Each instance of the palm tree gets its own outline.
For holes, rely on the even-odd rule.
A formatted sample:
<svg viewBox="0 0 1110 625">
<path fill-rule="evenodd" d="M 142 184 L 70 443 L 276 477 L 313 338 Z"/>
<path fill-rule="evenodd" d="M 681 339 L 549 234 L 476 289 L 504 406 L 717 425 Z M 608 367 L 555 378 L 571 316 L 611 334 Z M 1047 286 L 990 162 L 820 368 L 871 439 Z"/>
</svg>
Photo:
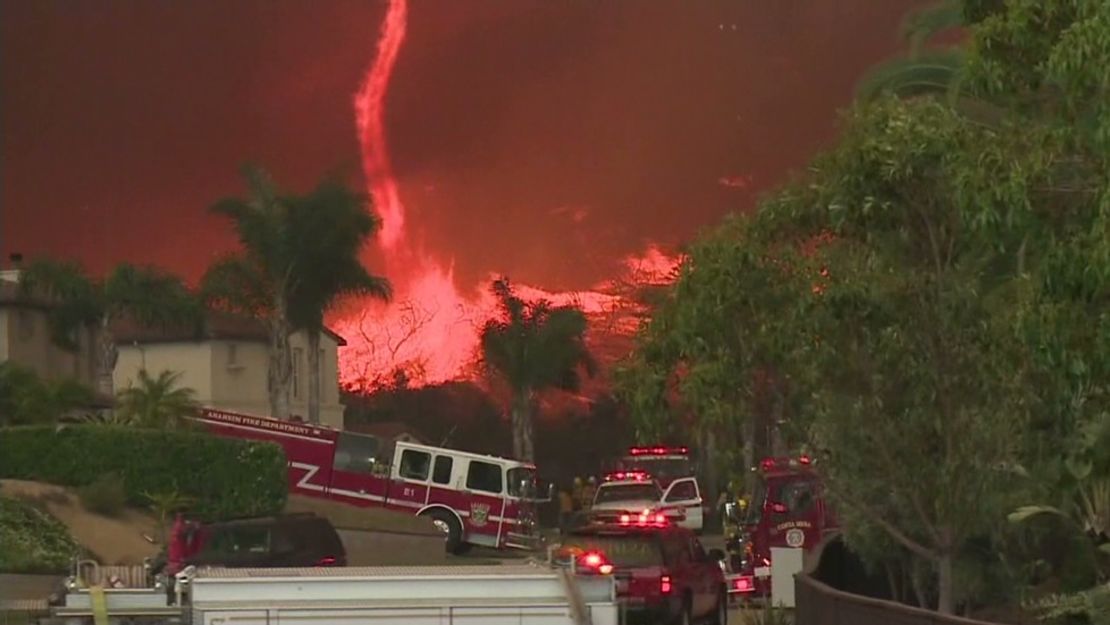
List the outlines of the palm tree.
<svg viewBox="0 0 1110 625">
<path fill-rule="evenodd" d="M 199 406 L 194 400 L 195 391 L 190 388 L 176 386 L 181 376 L 180 372 L 162 371 L 156 378 L 152 378 L 145 369 L 140 369 L 138 375 L 138 385 L 120 391 L 117 396 L 117 413 L 121 422 L 148 427 L 174 429 L 181 426 L 186 418 L 195 414 Z"/>
<path fill-rule="evenodd" d="M 51 304 L 47 312 L 52 340 L 63 349 L 75 350 L 79 348 L 78 332 L 93 326 L 96 331 L 95 383 L 97 391 L 108 398 L 113 395 L 113 375 L 119 353 L 111 330 L 112 323 L 122 317 L 130 317 L 142 325 L 191 324 L 199 325 L 202 318 L 201 307 L 180 278 L 151 267 L 139 267 L 126 263 L 118 265 L 103 281 L 92 278 L 75 262 L 39 259 L 20 272 L 21 291 L 26 298 L 35 295 L 47 298 Z"/>
<path fill-rule="evenodd" d="M 872 100 L 885 93 L 892 93 L 900 97 L 911 97 L 930 94 L 945 95 L 954 99 L 959 98 L 960 74 L 966 58 L 964 50 L 958 45 L 940 49 L 925 47 L 935 36 L 942 32 L 967 25 L 967 11 L 964 0 L 944 0 L 937 3 L 910 13 L 903 22 L 901 30 L 902 38 L 910 45 L 908 53 L 876 65 L 866 74 L 857 87 L 857 98 L 865 101 Z"/>
<path fill-rule="evenodd" d="M 501 316 L 487 321 L 481 333 L 481 350 L 487 366 L 504 380 L 510 390 L 514 456 L 527 461 L 534 461 L 533 419 L 538 394 L 547 389 L 574 391 L 580 387 L 582 369 L 591 377 L 595 371 L 595 364 L 585 344 L 586 318 L 580 309 L 570 306 L 554 307 L 547 301 L 526 302 L 514 294 L 507 279 L 502 278 L 493 283 L 492 290 L 499 301 Z"/>
<path fill-rule="evenodd" d="M 293 200 L 291 216 L 304 233 L 304 241 L 308 244 L 302 253 L 301 278 L 294 287 L 289 310 L 292 327 L 306 331 L 308 340 L 308 421 L 319 423 L 321 386 L 320 338 L 324 327 L 324 313 L 343 297 L 362 295 L 387 300 L 391 295 L 391 286 L 385 278 L 369 274 L 359 259 L 359 252 L 380 226 L 380 218 L 366 209 L 368 198 L 353 192 L 338 180 L 332 179 L 323 182 L 305 197 Z"/>
<path fill-rule="evenodd" d="M 242 170 L 249 187 L 249 199 L 229 198 L 219 201 L 210 208 L 211 212 L 231 219 L 242 248 L 241 252 L 226 256 L 209 267 L 202 279 L 202 294 L 209 305 L 263 319 L 267 322 L 269 329 L 268 396 L 272 416 L 285 419 L 290 416 L 289 391 L 292 374 L 289 340 L 291 326 L 288 317 L 288 304 L 297 269 L 293 254 L 299 234 L 290 227 L 288 199 L 281 196 L 269 175 L 262 168 L 247 166 Z"/>
<path fill-rule="evenodd" d="M 259 167 L 249 166 L 244 169 L 250 191 L 249 199 L 229 198 L 214 205 L 210 211 L 232 219 L 243 251 L 221 259 L 209 268 L 201 282 L 206 301 L 219 308 L 244 313 L 267 320 L 270 335 L 269 392 L 271 415 L 280 418 L 289 418 L 292 365 L 289 335 L 295 329 L 307 329 L 310 342 L 310 404 L 314 420 L 319 420 L 319 339 L 325 310 L 341 295 L 363 293 L 383 297 L 389 294 L 386 280 L 369 275 L 357 260 L 361 246 L 377 226 L 378 220 L 364 210 L 364 199 L 333 180 L 326 181 L 305 197 L 280 194 L 270 177 Z"/>
</svg>

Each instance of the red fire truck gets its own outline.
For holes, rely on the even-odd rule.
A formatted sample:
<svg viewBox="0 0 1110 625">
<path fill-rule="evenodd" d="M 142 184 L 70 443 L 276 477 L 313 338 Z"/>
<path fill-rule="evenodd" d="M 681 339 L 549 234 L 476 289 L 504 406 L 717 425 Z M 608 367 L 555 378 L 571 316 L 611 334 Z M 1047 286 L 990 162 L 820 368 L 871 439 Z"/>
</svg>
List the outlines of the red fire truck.
<svg viewBox="0 0 1110 625">
<path fill-rule="evenodd" d="M 210 432 L 222 436 L 274 442 L 282 446 L 288 459 L 290 493 L 329 499 L 358 506 L 379 506 L 429 517 L 446 536 L 447 550 L 458 553 L 473 545 L 501 548 L 532 549 L 538 541 L 535 507 L 535 466 L 519 461 L 406 442 L 391 444 L 373 436 L 338 430 L 318 425 L 207 409 L 197 419 Z"/>
<path fill-rule="evenodd" d="M 689 448 L 685 446 L 674 446 L 652 445 L 630 447 L 627 452 L 610 472 L 619 471 L 632 472 L 641 471 L 649 474 L 665 489 L 678 478 L 694 477 L 696 473 L 696 465 L 691 457 Z"/>
<path fill-rule="evenodd" d="M 808 552 L 822 543 L 837 529 L 838 524 L 823 495 L 821 482 L 809 456 L 803 455 L 796 458 L 767 458 L 760 463 L 756 488 L 746 511 L 742 512 L 732 505 L 729 514 L 732 521 L 740 526 L 740 536 L 728 545 L 731 556 L 730 594 L 741 599 L 770 596 L 771 587 L 770 569 L 772 547 L 800 548 Z"/>
</svg>

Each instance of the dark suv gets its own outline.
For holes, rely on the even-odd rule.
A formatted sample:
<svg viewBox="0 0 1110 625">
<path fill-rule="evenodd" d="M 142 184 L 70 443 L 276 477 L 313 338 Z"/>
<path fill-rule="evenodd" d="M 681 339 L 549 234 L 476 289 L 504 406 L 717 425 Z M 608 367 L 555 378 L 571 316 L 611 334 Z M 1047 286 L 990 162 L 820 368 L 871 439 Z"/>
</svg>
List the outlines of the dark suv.
<svg viewBox="0 0 1110 625">
<path fill-rule="evenodd" d="M 346 552 L 337 532 L 327 519 L 307 513 L 243 519 L 211 523 L 180 522 L 175 524 L 168 555 L 164 552 L 155 564 L 155 571 L 165 568 L 165 573 L 172 574 L 188 565 L 246 568 L 346 566 Z"/>
<path fill-rule="evenodd" d="M 610 575 L 616 578 L 618 599 L 625 605 L 631 618 L 651 623 L 689 623 L 706 619 L 715 625 L 727 624 L 728 599 L 727 588 L 721 564 L 725 554 L 716 548 L 707 554 L 693 531 L 661 522 L 657 524 L 612 524 L 589 526 L 574 530 L 564 537 L 556 552 L 561 560 L 573 559 L 576 573 Z"/>
</svg>

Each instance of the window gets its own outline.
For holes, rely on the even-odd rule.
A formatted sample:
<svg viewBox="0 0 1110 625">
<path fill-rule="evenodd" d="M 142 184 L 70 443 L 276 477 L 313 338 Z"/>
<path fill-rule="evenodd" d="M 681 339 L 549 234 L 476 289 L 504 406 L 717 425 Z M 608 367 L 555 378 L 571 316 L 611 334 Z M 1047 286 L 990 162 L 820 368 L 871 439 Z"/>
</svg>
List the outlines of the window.
<svg viewBox="0 0 1110 625">
<path fill-rule="evenodd" d="M 609 483 L 601 485 L 595 496 L 594 504 L 608 503 L 622 501 L 659 501 L 662 497 L 662 491 L 653 483 L 619 484 Z"/>
<path fill-rule="evenodd" d="M 293 348 L 292 353 L 292 394 L 295 399 L 300 399 L 302 394 L 303 364 L 303 349 L 299 348 Z"/>
<path fill-rule="evenodd" d="M 468 489 L 498 494 L 502 492 L 503 483 L 501 466 L 486 462 L 471 460 L 469 465 L 466 485 Z"/>
<path fill-rule="evenodd" d="M 373 473 L 376 457 L 380 448 L 380 440 L 372 436 L 362 435 L 352 433 L 342 432 L 339 436 L 333 464 L 333 469 L 369 475 Z"/>
<path fill-rule="evenodd" d="M 521 498 L 536 498 L 537 488 L 535 470 L 530 468 L 518 467 L 509 469 L 508 474 L 508 490 L 510 496 Z"/>
<path fill-rule="evenodd" d="M 405 449 L 402 454 L 399 472 L 401 478 L 423 481 L 428 479 L 431 457 L 428 453 L 410 449 Z"/>
<path fill-rule="evenodd" d="M 433 473 L 433 482 L 440 484 L 449 484 L 453 465 L 453 460 L 450 456 L 437 455 L 435 461 Z"/>
<path fill-rule="evenodd" d="M 698 499 L 698 494 L 696 486 L 693 481 L 681 481 L 674 483 L 666 499 L 668 502 L 681 501 L 689 501 Z"/>
<path fill-rule="evenodd" d="M 781 501 L 791 515 L 802 515 L 811 511 L 815 500 L 813 491 L 814 483 L 810 481 L 796 481 L 783 486 L 781 490 Z"/>
</svg>

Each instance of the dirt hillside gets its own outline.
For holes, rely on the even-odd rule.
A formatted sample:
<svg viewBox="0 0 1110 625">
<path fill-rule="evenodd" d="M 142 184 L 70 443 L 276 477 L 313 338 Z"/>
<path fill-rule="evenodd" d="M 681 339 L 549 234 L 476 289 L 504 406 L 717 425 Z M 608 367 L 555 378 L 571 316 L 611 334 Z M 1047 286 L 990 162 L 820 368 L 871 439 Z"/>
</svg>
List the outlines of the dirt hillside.
<svg viewBox="0 0 1110 625">
<path fill-rule="evenodd" d="M 134 510 L 126 510 L 115 518 L 106 517 L 86 510 L 72 491 L 59 486 L 20 480 L 0 480 L 0 492 L 7 496 L 38 503 L 68 528 L 73 538 L 103 564 L 140 564 L 144 558 L 154 556 L 161 548 L 143 537 L 157 537 L 157 524 L 153 516 Z"/>
</svg>

